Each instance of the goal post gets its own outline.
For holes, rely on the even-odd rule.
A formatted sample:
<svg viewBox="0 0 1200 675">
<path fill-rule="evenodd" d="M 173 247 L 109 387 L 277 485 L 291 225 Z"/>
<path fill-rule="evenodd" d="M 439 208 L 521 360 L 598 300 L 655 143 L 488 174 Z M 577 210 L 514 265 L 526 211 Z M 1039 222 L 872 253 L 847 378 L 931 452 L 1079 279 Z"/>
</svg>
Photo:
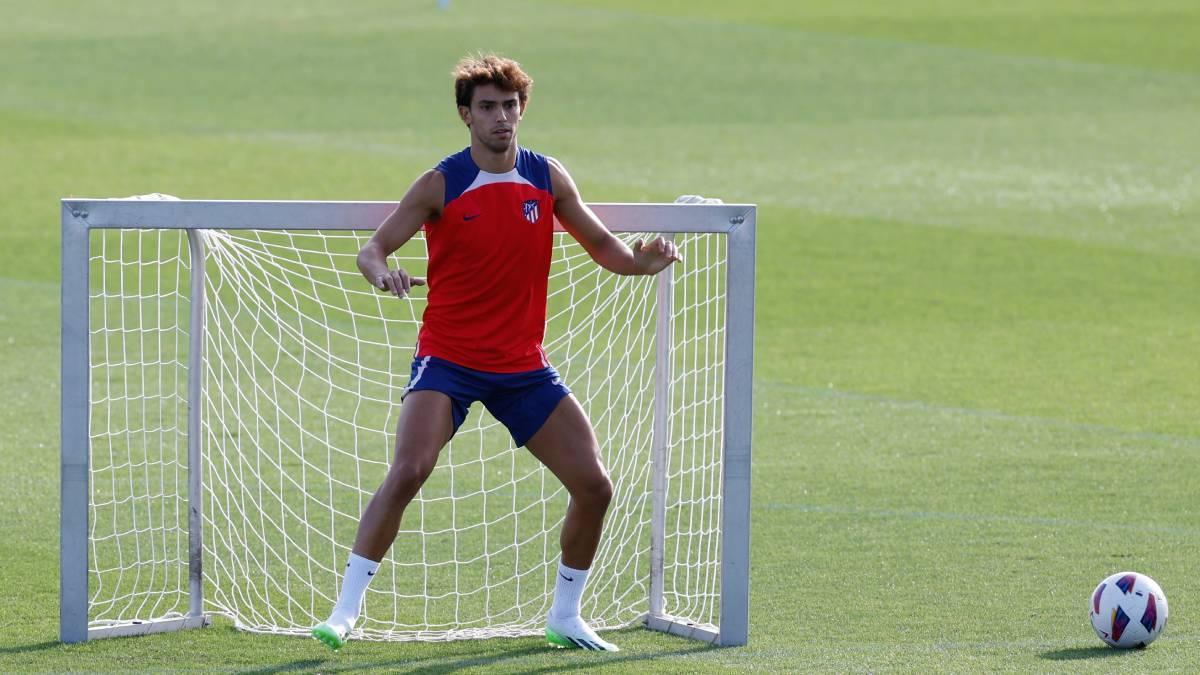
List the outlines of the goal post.
<svg viewBox="0 0 1200 675">
<path fill-rule="evenodd" d="M 62 200 L 62 387 L 60 639 L 66 642 L 204 626 L 212 615 L 227 616 L 242 630 L 302 635 L 331 609 L 357 520 L 390 462 L 396 409 L 405 384 L 424 297 L 396 300 L 368 287 L 353 265 L 357 249 L 395 206 L 390 202 Z M 744 645 L 748 637 L 750 478 L 753 358 L 755 206 L 751 205 L 670 204 L 593 204 L 592 209 L 623 240 L 662 235 L 675 239 L 685 261 L 654 277 L 620 277 L 603 271 L 557 226 L 547 311 L 546 351 L 591 417 L 616 489 L 582 610 L 599 630 L 637 625 L 722 645 Z M 566 493 L 548 473 L 475 407 L 406 514 L 399 537 L 369 593 L 357 639 L 440 640 L 537 634 L 552 594 Z M 419 273 L 425 266 L 425 241 L 420 235 L 395 254 L 399 263 Z"/>
</svg>

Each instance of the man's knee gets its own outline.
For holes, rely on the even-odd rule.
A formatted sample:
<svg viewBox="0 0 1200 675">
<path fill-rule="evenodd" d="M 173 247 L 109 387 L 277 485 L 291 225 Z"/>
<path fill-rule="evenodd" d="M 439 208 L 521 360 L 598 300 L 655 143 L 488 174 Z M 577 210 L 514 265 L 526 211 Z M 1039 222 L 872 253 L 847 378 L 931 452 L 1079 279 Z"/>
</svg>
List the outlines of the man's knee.
<svg viewBox="0 0 1200 675">
<path fill-rule="evenodd" d="M 571 497 L 582 505 L 595 509 L 605 510 L 612 500 L 614 490 L 612 482 L 608 475 L 601 469 L 580 482 L 571 493 Z"/>
<path fill-rule="evenodd" d="M 396 462 L 389 470 L 385 483 L 389 494 L 396 498 L 415 495 L 433 471 L 436 461 L 407 458 Z"/>
</svg>

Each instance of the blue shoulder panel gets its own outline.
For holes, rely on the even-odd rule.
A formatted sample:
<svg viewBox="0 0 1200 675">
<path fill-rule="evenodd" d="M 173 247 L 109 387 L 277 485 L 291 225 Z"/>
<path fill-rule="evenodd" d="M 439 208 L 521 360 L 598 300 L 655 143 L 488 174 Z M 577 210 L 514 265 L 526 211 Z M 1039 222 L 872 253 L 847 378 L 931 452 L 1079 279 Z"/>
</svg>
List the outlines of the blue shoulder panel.
<svg viewBox="0 0 1200 675">
<path fill-rule="evenodd" d="M 476 165 L 470 155 L 470 147 L 445 158 L 437 165 L 436 170 L 443 175 L 445 182 L 444 206 L 448 204 L 462 194 L 474 181 L 480 170 Z"/>
<path fill-rule="evenodd" d="M 534 186 L 552 194 L 549 164 L 545 156 L 522 147 L 518 151 L 516 166 L 517 172 Z"/>
</svg>

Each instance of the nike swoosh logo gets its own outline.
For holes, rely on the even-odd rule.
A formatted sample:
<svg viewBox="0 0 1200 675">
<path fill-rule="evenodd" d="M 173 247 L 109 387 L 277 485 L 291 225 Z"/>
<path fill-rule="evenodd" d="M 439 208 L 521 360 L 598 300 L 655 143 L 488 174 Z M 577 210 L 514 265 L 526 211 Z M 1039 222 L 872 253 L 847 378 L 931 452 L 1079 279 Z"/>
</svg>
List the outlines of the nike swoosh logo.
<svg viewBox="0 0 1200 675">
<path fill-rule="evenodd" d="M 368 576 L 374 576 L 375 574 L 375 572 L 367 571 Z"/>
<path fill-rule="evenodd" d="M 571 577 L 568 577 L 564 574 L 560 572 L 560 576 L 569 582 L 573 582 L 575 580 Z"/>
<path fill-rule="evenodd" d="M 474 219 L 480 216 L 482 214 L 475 214 L 471 215 L 464 215 L 463 218 L 464 221 L 469 221 Z"/>
</svg>

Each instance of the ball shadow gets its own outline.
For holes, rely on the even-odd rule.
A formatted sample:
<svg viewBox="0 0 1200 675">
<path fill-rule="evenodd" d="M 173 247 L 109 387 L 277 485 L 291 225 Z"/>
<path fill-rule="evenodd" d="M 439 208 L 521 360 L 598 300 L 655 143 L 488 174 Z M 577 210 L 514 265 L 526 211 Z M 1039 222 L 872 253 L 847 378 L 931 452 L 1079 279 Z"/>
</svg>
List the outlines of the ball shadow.
<svg viewBox="0 0 1200 675">
<path fill-rule="evenodd" d="M 1083 660 L 1105 658 L 1114 658 L 1141 651 L 1136 649 L 1116 649 L 1105 646 L 1095 646 L 1097 647 L 1075 648 L 1063 649 L 1044 652 L 1039 655 L 1042 659 L 1062 661 Z"/>
</svg>

